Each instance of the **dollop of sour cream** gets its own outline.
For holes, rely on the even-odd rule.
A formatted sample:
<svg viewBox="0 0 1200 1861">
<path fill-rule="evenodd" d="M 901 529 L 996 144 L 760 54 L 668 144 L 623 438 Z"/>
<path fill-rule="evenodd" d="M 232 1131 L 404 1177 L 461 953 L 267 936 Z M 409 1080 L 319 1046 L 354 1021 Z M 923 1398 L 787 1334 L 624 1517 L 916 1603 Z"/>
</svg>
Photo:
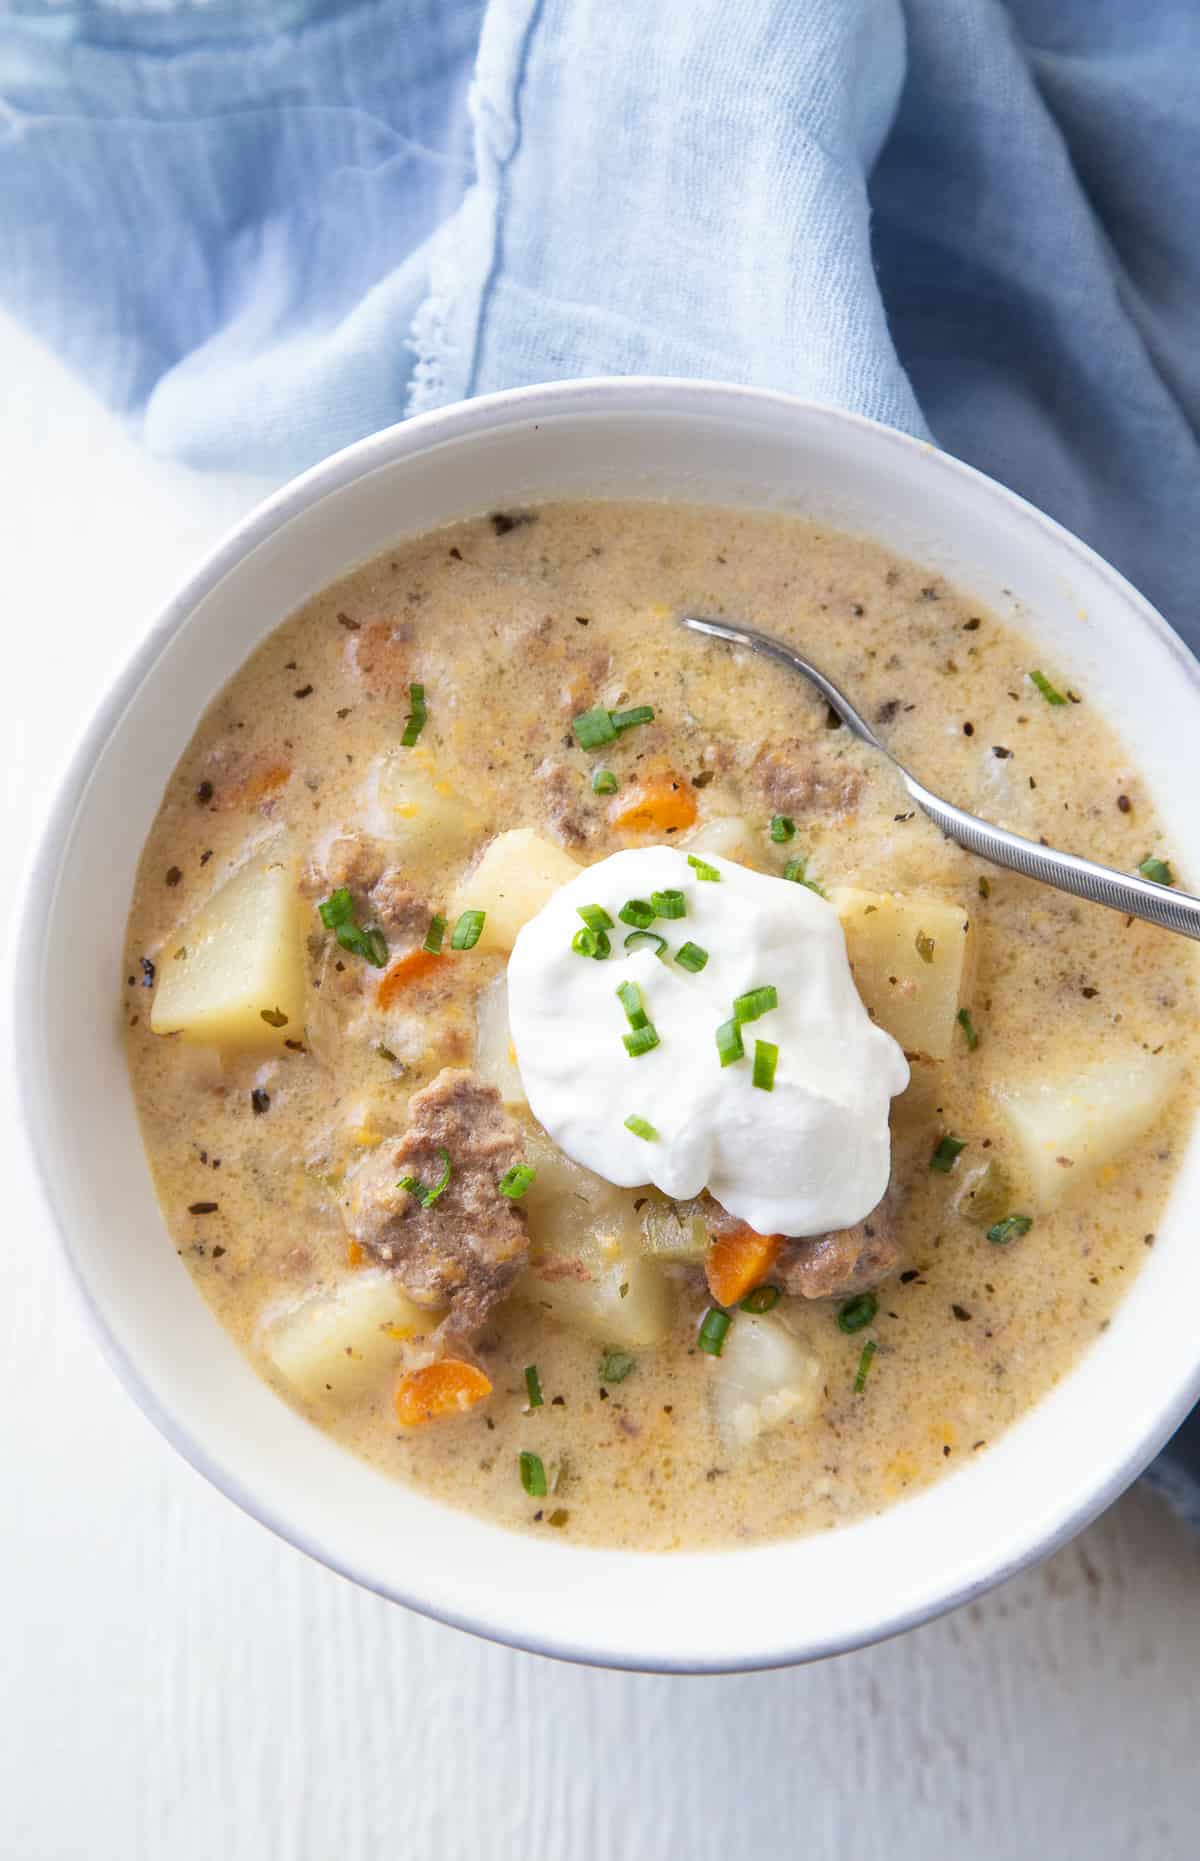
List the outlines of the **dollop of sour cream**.
<svg viewBox="0 0 1200 1861">
<path fill-rule="evenodd" d="M 510 1025 L 517 1062 L 531 1110 L 566 1155 L 618 1186 L 655 1185 L 671 1198 L 689 1198 L 707 1187 L 724 1208 L 763 1234 L 812 1235 L 852 1225 L 870 1213 L 886 1190 L 890 1171 L 889 1103 L 908 1084 L 908 1067 L 898 1043 L 870 1020 L 852 980 L 839 919 L 831 905 L 805 886 L 711 856 L 703 863 L 718 879 L 704 879 L 680 848 L 654 846 L 620 852 L 593 865 L 559 889 L 517 935 L 508 967 Z M 661 955 L 645 938 L 625 948 L 633 928 L 618 916 L 626 902 L 673 890 L 684 894 L 686 917 L 656 917 L 648 929 L 667 943 Z M 734 999 L 773 986 L 778 1004 L 741 1027 L 745 1057 L 722 1067 L 715 1033 L 734 1016 Z M 659 1044 L 633 1058 L 623 1043 L 632 1026 L 617 989 L 634 982 Z M 607 959 L 580 954 L 571 944 L 585 924 L 579 908 L 598 906 L 612 919 Z M 756 1040 L 779 1048 L 772 1090 L 752 1084 Z M 708 953 L 704 967 L 695 973 L 674 960 L 685 941 Z M 648 1139 L 626 1128 L 631 1115 L 657 1133 Z"/>
</svg>

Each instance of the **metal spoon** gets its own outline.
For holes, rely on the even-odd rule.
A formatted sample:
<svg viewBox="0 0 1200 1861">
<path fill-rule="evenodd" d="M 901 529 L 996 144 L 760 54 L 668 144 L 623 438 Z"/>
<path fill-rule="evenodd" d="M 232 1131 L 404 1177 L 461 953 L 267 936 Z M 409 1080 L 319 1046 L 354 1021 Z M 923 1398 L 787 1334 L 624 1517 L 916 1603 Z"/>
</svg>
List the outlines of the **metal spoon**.
<svg viewBox="0 0 1200 1861">
<path fill-rule="evenodd" d="M 856 737 L 887 757 L 902 778 L 910 796 L 947 836 L 984 859 L 1093 902 L 1200 940 L 1200 899 L 1158 883 L 1044 846 L 972 815 L 930 792 L 899 763 L 847 698 L 827 676 L 788 644 L 762 632 L 723 621 L 688 615 L 682 618 L 683 627 L 762 654 L 800 673 L 817 690 Z"/>
</svg>

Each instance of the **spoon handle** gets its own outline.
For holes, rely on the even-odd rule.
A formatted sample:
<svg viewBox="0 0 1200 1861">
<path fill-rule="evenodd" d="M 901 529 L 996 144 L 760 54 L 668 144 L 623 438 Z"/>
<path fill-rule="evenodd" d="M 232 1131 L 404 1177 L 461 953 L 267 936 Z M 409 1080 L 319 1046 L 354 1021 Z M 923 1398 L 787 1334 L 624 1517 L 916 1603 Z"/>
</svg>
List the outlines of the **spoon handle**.
<svg viewBox="0 0 1200 1861">
<path fill-rule="evenodd" d="M 947 836 L 984 859 L 1087 900 L 1200 940 L 1200 899 L 1165 886 L 1035 842 L 972 815 L 937 796 L 901 770 L 909 795 Z"/>
</svg>

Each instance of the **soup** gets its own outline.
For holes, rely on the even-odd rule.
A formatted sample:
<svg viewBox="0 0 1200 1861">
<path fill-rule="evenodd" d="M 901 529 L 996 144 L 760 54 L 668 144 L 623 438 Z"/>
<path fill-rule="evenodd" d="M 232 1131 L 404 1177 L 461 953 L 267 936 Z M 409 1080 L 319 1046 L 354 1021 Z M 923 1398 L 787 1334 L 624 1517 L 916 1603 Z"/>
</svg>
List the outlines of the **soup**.
<svg viewBox="0 0 1200 1861">
<path fill-rule="evenodd" d="M 580 503 L 498 513 L 401 544 L 324 591 L 269 635 L 205 714 L 165 793 L 139 867 L 121 987 L 129 1066 L 156 1191 L 174 1244 L 212 1310 L 279 1394 L 353 1453 L 457 1507 L 573 1541 L 654 1549 L 726 1545 L 828 1528 L 878 1510 L 978 1454 L 1062 1377 L 1109 1319 L 1149 1248 L 1193 1110 L 1195 958 L 1182 940 L 991 868 L 941 837 L 886 767 L 782 669 L 677 626 L 686 611 L 742 618 L 797 645 L 828 670 L 928 786 L 1021 833 L 1172 883 L 1171 856 L 1136 768 L 1065 668 L 1043 664 L 1018 632 L 938 577 L 865 541 L 788 518 L 644 503 Z"/>
</svg>

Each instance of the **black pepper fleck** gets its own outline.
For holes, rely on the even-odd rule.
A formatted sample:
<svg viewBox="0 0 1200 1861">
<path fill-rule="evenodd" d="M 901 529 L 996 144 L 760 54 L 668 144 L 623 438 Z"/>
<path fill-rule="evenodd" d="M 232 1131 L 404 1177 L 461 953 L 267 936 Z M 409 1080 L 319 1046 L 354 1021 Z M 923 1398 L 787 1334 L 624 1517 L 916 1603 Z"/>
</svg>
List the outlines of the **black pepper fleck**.
<svg viewBox="0 0 1200 1861">
<path fill-rule="evenodd" d="M 252 1110 L 255 1115 L 261 1115 L 266 1113 L 270 1105 L 270 1096 L 266 1090 L 256 1087 L 250 1092 L 250 1098 Z"/>
<path fill-rule="evenodd" d="M 212 799 L 214 791 L 212 782 L 206 779 L 200 783 L 195 792 L 195 800 L 201 805 L 207 805 Z"/>
<path fill-rule="evenodd" d="M 181 869 L 177 866 L 171 866 L 167 871 L 165 877 L 165 883 L 171 887 L 177 886 L 183 877 Z"/>
</svg>

